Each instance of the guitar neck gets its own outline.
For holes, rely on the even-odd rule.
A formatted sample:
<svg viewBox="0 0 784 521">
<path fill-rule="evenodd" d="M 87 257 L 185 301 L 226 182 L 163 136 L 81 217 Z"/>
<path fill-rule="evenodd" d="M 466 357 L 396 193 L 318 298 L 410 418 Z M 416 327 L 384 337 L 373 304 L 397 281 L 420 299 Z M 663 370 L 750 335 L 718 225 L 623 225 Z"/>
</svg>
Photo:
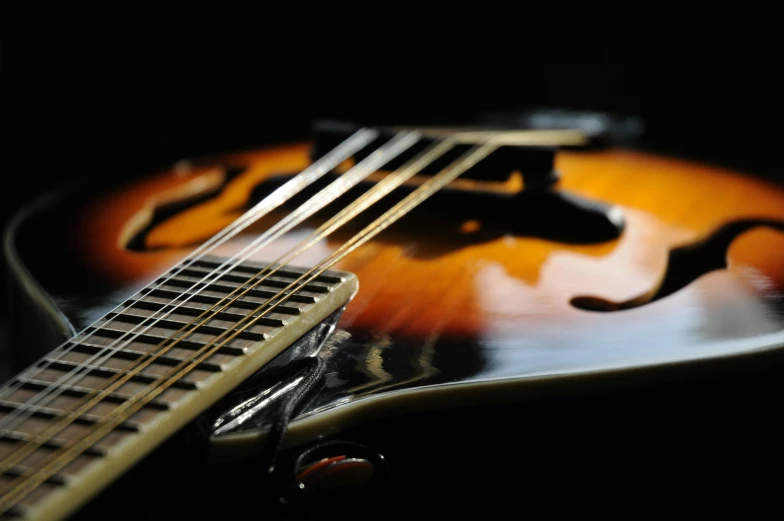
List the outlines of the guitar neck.
<svg viewBox="0 0 784 521">
<path fill-rule="evenodd" d="M 259 311 L 305 271 L 286 267 L 250 289 L 249 280 L 263 272 L 265 266 L 249 263 L 235 266 L 216 282 L 209 275 L 221 266 L 221 259 L 206 257 L 161 277 L 0 388 L 0 511 L 3 516 L 27 516 L 39 519 L 61 519 L 74 511 L 140 459 L 281 353 L 284 349 L 345 304 L 357 290 L 357 278 L 346 272 L 326 272 L 289 295 L 286 301 L 261 317 Z"/>
</svg>

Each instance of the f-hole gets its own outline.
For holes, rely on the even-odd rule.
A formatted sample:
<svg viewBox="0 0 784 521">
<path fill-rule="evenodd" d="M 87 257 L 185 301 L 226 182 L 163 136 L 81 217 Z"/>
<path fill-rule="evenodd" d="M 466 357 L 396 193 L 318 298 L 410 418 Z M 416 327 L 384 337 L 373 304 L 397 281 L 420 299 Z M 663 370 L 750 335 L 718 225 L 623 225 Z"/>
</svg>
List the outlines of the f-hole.
<svg viewBox="0 0 784 521">
<path fill-rule="evenodd" d="M 606 312 L 626 310 L 642 306 L 664 298 L 680 290 L 701 276 L 715 270 L 727 268 L 727 249 L 739 235 L 756 227 L 769 227 L 784 232 L 784 221 L 778 221 L 762 219 L 750 219 L 748 220 L 734 221 L 721 227 L 706 238 L 696 243 L 680 247 L 670 251 L 664 279 L 657 292 L 648 298 L 639 297 L 623 302 L 613 302 L 598 296 L 587 295 L 577 296 L 571 299 L 570 304 L 576 308 L 589 311 Z"/>
</svg>

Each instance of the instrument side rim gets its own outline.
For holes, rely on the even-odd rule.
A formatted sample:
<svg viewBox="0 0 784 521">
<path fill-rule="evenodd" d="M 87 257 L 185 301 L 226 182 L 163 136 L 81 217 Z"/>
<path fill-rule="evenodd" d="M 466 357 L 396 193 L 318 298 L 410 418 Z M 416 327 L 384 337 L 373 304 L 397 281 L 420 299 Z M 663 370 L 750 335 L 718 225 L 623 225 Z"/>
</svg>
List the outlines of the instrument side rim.
<svg viewBox="0 0 784 521">
<path fill-rule="evenodd" d="M 51 207 L 67 195 L 67 189 L 60 188 L 51 191 L 27 204 L 15 214 L 3 231 L 3 258 L 5 262 L 6 278 L 9 283 L 9 293 L 16 289 L 50 319 L 52 324 L 61 337 L 63 341 L 76 334 L 76 329 L 71 321 L 44 289 L 27 267 L 18 250 L 16 244 L 20 227 L 33 216 Z M 13 322 L 13 315 L 19 312 L 11 305 L 9 311 Z"/>
<path fill-rule="evenodd" d="M 633 367 L 595 367 L 591 369 L 536 374 L 520 377 L 509 377 L 461 382 L 453 382 L 387 392 L 337 404 L 325 410 L 314 410 L 290 423 L 282 446 L 293 447 L 368 423 L 374 419 L 439 409 L 530 399 L 569 395 L 590 390 L 594 392 L 664 383 L 668 381 L 716 376 L 739 369 L 743 363 L 784 361 L 784 330 L 774 333 L 748 338 L 716 342 L 725 349 L 710 356 L 694 356 L 675 360 L 638 365 Z M 265 428 L 210 437 L 210 461 L 229 462 L 254 454 L 261 454 L 268 432 Z"/>
</svg>

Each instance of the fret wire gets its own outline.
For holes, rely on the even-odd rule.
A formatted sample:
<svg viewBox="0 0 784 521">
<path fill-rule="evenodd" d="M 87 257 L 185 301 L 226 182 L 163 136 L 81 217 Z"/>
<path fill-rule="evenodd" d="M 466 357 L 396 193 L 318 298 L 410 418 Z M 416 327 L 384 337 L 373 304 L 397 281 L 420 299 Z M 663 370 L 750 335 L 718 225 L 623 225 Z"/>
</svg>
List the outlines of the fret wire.
<svg viewBox="0 0 784 521">
<path fill-rule="evenodd" d="M 18 408 L 28 410 L 32 413 L 32 416 L 41 416 L 47 418 L 63 417 L 67 412 L 59 409 L 26 404 L 3 400 L 0 400 L 0 410 L 7 409 L 14 409 Z M 99 416 L 88 414 L 84 414 L 73 421 L 76 423 L 85 423 L 92 424 L 96 423 L 100 420 Z M 124 428 L 121 423 L 120 427 L 129 432 L 138 432 L 139 428 L 138 424 L 132 423 L 128 423 Z"/>
<path fill-rule="evenodd" d="M 480 146 L 475 147 L 454 163 L 429 180 L 388 211 L 317 266 L 300 276 L 300 280 L 310 274 L 309 282 L 350 253 L 386 228 L 481 159 L 491 153 L 498 145 L 491 139 Z M 176 373 L 167 377 L 156 387 L 148 387 L 149 391 L 141 396 L 137 395 L 134 399 L 119 406 L 114 417 L 109 418 L 94 429 L 90 435 L 70 447 L 42 470 L 36 472 L 6 495 L 0 499 L 0 514 L 12 505 L 7 503 L 8 496 L 23 496 L 69 463 L 69 453 L 76 457 L 88 447 L 110 432 L 118 422 L 128 417 L 143 406 L 144 401 L 154 398 L 173 384 L 180 378 L 192 370 L 194 366 L 208 357 L 239 333 L 235 333 L 221 343 L 213 346 L 204 353 L 190 361 Z M 282 297 L 279 303 L 288 299 L 291 295 L 281 292 Z M 255 317 L 244 327 L 248 327 L 254 323 Z M 274 310 L 274 305 L 261 314 Z M 290 284 L 293 286 L 299 279 Z M 262 305 L 259 310 L 266 306 Z"/>
<path fill-rule="evenodd" d="M 16 432 L 9 432 L 0 434 L 0 440 L 13 443 L 22 443 L 30 441 L 32 439 L 32 435 Z M 65 443 L 65 440 L 54 438 L 41 446 L 41 447 L 48 450 L 52 450 L 61 449 Z M 93 445 L 83 453 L 92 456 L 99 456 L 101 457 L 106 455 L 106 451 L 95 445 Z"/>
<path fill-rule="evenodd" d="M 125 370 L 120 370 L 101 365 L 87 365 L 83 368 L 87 370 L 86 376 L 92 376 L 103 377 L 107 375 L 112 376 L 116 374 L 125 374 Z M 56 370 L 60 370 L 63 368 L 70 368 L 79 366 L 80 364 L 58 360 L 50 360 L 50 364 L 49 368 Z M 145 380 L 155 380 L 156 376 L 146 373 L 137 373 L 131 376 L 131 381 L 136 381 L 141 382 Z M 184 388 L 194 389 L 198 386 L 189 381 L 184 381 L 179 385 Z M 41 406 L 37 404 L 26 404 L 30 405 Z"/>
<path fill-rule="evenodd" d="M 94 391 L 94 389 L 72 385 L 60 387 L 61 392 L 61 396 L 69 396 L 77 398 L 82 398 Z M 23 377 L 19 377 L 21 385 L 20 389 L 27 387 L 33 387 L 37 389 L 46 388 L 49 386 L 50 382 Z M 129 399 L 134 395 L 123 393 L 110 393 L 103 397 L 106 402 L 121 403 Z M 170 405 L 164 401 L 152 401 L 148 405 L 160 410 L 170 410 Z M 0 436 L 7 432 L 13 431 L 0 431 Z"/>
<path fill-rule="evenodd" d="M 130 302 L 123 311 L 139 309 L 144 310 L 155 310 L 162 306 L 154 301 L 144 300 L 136 300 Z M 178 310 L 178 314 L 183 315 L 197 315 L 205 309 L 191 305 L 191 306 L 182 305 Z M 238 320 L 242 318 L 243 314 L 232 312 L 234 311 L 224 311 L 217 314 L 216 317 L 223 320 Z M 282 320 L 269 318 L 262 324 L 272 327 L 279 327 L 283 325 Z"/>
</svg>

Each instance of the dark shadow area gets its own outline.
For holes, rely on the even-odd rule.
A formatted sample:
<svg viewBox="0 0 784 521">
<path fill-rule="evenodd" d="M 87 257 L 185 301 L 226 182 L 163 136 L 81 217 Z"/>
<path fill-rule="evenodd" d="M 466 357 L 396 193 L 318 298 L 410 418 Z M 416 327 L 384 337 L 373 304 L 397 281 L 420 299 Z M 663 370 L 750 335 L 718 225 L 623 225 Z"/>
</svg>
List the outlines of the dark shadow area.
<svg viewBox="0 0 784 521">
<path fill-rule="evenodd" d="M 409 226 L 394 228 L 415 236 L 425 234 L 451 246 L 436 252 L 430 251 L 434 245 L 414 249 L 429 257 L 440 255 L 468 245 L 490 241 L 508 234 L 519 236 L 542 238 L 570 244 L 589 244 L 609 241 L 618 237 L 623 229 L 623 220 L 612 215 L 612 205 L 590 200 L 557 189 L 538 191 L 521 191 L 514 193 L 473 192 L 450 189 L 445 189 L 434 194 L 422 205 L 400 220 Z M 334 240 L 339 244 L 368 225 L 413 192 L 416 187 L 402 186 L 354 219 L 338 232 Z M 183 211 L 197 209 L 200 203 L 218 194 L 207 194 L 196 199 L 169 204 L 156 211 L 151 222 L 132 237 L 126 246 L 133 251 L 150 251 L 145 245 L 147 235 L 168 219 Z M 328 205 L 306 224 L 320 227 L 326 220 L 373 187 L 374 182 L 362 182 Z M 326 188 L 335 179 L 329 176 L 312 184 L 283 205 L 286 212 L 295 209 Z M 249 209 L 290 179 L 290 176 L 277 176 L 254 187 L 245 210 Z M 469 221 L 476 221 L 477 230 L 468 231 L 462 227 Z M 268 220 L 272 222 L 282 216 L 274 213 Z M 421 223 L 426 221 L 432 223 L 424 228 Z M 390 235 L 380 235 L 382 241 Z"/>
</svg>

